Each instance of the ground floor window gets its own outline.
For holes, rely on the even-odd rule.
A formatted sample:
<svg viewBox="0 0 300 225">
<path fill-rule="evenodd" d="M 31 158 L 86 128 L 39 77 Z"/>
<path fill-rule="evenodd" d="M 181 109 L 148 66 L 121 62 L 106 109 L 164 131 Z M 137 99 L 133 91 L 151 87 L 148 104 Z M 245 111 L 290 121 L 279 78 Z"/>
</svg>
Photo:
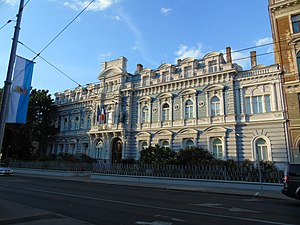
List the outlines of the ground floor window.
<svg viewBox="0 0 300 225">
<path fill-rule="evenodd" d="M 215 138 L 212 143 L 213 150 L 213 154 L 215 158 L 220 159 L 224 158 L 223 157 L 223 149 L 222 142 L 219 138 Z"/>
<path fill-rule="evenodd" d="M 165 148 L 170 148 L 170 146 L 169 141 L 165 140 L 163 140 L 162 143 L 162 147 Z"/>
<path fill-rule="evenodd" d="M 185 148 L 191 148 L 195 146 L 193 140 L 189 139 L 188 138 L 185 142 Z"/>
<path fill-rule="evenodd" d="M 261 161 L 262 160 L 267 161 L 268 159 L 268 147 L 266 141 L 262 138 L 258 138 L 260 139 L 257 139 L 255 147 L 256 147 L 257 160 Z"/>
</svg>

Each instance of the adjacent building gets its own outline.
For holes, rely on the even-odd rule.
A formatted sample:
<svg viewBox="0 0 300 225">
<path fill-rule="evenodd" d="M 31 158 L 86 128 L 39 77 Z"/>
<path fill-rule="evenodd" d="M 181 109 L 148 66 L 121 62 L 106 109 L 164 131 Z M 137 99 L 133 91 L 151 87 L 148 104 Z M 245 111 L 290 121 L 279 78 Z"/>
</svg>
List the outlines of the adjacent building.
<svg viewBox="0 0 300 225">
<path fill-rule="evenodd" d="M 189 58 L 178 60 L 176 64 L 162 64 L 157 69 L 143 68 L 142 64 L 137 64 L 136 72 L 132 74 L 127 71 L 127 58 L 121 57 L 112 61 L 103 63 L 98 79 L 101 82 L 55 94 L 55 100 L 58 110 L 56 125 L 60 131 L 56 137 L 49 142 L 48 152 L 57 154 L 62 153 L 69 153 L 73 154 L 84 153 L 101 161 L 110 162 L 119 162 L 123 159 L 130 158 L 139 159 L 139 152 L 143 149 L 158 144 L 163 147 L 168 147 L 176 151 L 192 146 L 204 148 L 213 153 L 216 158 L 241 161 L 245 159 L 256 160 L 256 159 L 274 161 L 281 165 L 288 161 L 289 155 L 287 151 L 285 130 L 286 124 L 284 109 L 281 68 L 277 65 L 265 66 L 256 64 L 256 52 L 251 52 L 251 60 L 252 68 L 244 72 L 239 65 L 232 63 L 231 50 L 228 46 L 225 59 L 223 54 L 218 52 L 210 52 L 201 59 Z"/>
<path fill-rule="evenodd" d="M 291 151 L 291 155 L 290 160 L 293 162 L 300 162 L 300 84 L 299 80 L 300 66 L 300 0 L 269 0 L 269 9 L 274 45 L 275 59 L 277 63 L 281 65 L 283 71 L 284 103 L 287 111 L 288 127 L 288 147 Z"/>
</svg>

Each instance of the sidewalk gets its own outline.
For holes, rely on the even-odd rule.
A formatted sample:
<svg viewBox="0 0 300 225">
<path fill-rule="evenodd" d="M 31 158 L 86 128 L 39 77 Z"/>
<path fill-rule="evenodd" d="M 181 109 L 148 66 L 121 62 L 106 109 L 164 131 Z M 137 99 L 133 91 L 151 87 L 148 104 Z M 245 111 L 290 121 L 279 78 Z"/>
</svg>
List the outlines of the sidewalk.
<svg viewBox="0 0 300 225">
<path fill-rule="evenodd" d="M 236 188 L 207 187 L 189 186 L 179 185 L 174 184 L 174 185 L 159 183 L 161 184 L 156 184 L 136 182 L 130 182 L 111 180 L 91 179 L 90 174 L 84 174 L 77 176 L 47 176 L 47 178 L 56 179 L 69 180 L 81 182 L 97 183 L 101 183 L 119 185 L 134 186 L 156 188 L 168 189 L 173 190 L 181 190 L 196 191 L 208 193 L 214 193 L 245 196 L 254 197 L 261 197 L 278 199 L 287 200 L 291 200 L 279 192 L 281 191 L 267 190 L 248 190 Z M 0 225 L 7 225 L 11 224 L 16 225 L 54 225 L 52 224 L 61 225 L 88 225 L 88 223 L 78 220 L 71 218 L 66 217 L 55 213 L 37 209 L 12 202 L 3 200 L 0 199 Z M 25 174 L 17 174 L 23 176 L 29 176 L 46 177 L 42 175 Z"/>
</svg>

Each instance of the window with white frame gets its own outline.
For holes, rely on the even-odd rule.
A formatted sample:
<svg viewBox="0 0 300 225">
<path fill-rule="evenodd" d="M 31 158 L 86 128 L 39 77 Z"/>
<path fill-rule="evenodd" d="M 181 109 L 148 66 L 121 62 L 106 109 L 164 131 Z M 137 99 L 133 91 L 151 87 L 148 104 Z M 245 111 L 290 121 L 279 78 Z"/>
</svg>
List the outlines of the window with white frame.
<svg viewBox="0 0 300 225">
<path fill-rule="evenodd" d="M 162 121 L 166 121 L 170 120 L 170 108 L 168 103 L 164 103 L 166 104 L 163 104 L 162 109 Z"/>
<path fill-rule="evenodd" d="M 269 157 L 268 156 L 268 149 L 267 142 L 262 138 L 258 138 L 260 139 L 257 139 L 255 144 L 256 156 L 257 158 L 256 159 L 260 161 L 262 160 L 267 161 Z"/>
<path fill-rule="evenodd" d="M 166 148 L 164 149 L 169 148 L 170 148 L 170 145 L 168 140 L 163 140 L 162 143 L 162 148 Z"/>
<path fill-rule="evenodd" d="M 102 140 L 99 140 L 96 146 L 95 158 L 98 159 L 103 159 L 104 157 L 103 147 L 104 145 Z"/>
<path fill-rule="evenodd" d="M 89 114 L 87 117 L 87 129 L 90 129 L 91 127 L 91 117 Z"/>
<path fill-rule="evenodd" d="M 75 130 L 79 130 L 80 126 L 80 121 L 78 116 L 76 116 L 75 119 Z"/>
<path fill-rule="evenodd" d="M 215 116 L 220 115 L 220 99 L 216 96 L 214 96 L 211 100 L 211 116 Z"/>
<path fill-rule="evenodd" d="M 165 82 L 170 80 L 170 76 L 168 72 L 163 72 L 161 76 L 163 76 L 161 78 L 162 82 Z"/>
<path fill-rule="evenodd" d="M 66 118 L 64 118 L 64 129 L 62 130 L 67 131 L 68 129 L 68 119 Z"/>
<path fill-rule="evenodd" d="M 140 150 L 144 150 L 148 148 L 148 143 L 146 141 L 142 141 L 140 146 Z"/>
<path fill-rule="evenodd" d="M 299 33 L 300 31 L 300 14 L 292 16 L 291 21 L 292 19 L 292 23 L 293 33 Z"/>
<path fill-rule="evenodd" d="M 257 96 L 251 96 L 245 97 L 245 113 L 248 114 L 257 114 L 262 113 L 271 112 L 271 108 L 270 95 L 261 95 Z"/>
<path fill-rule="evenodd" d="M 189 139 L 188 138 L 185 142 L 185 148 L 191 148 L 195 146 L 193 140 Z"/>
<path fill-rule="evenodd" d="M 192 118 L 194 117 L 193 112 L 194 111 L 193 106 L 193 102 L 191 100 L 187 100 L 185 104 L 185 118 L 188 119 Z"/>
<path fill-rule="evenodd" d="M 148 76 L 144 76 L 142 80 L 143 86 L 149 85 L 150 83 L 150 77 Z"/>
<path fill-rule="evenodd" d="M 215 158 L 219 159 L 223 158 L 223 149 L 222 142 L 219 138 L 215 138 L 214 140 L 213 138 L 212 146 L 213 150 L 212 152 Z"/>
<path fill-rule="evenodd" d="M 149 122 L 149 108 L 146 106 L 145 105 L 142 109 L 142 121 L 141 119 L 142 123 L 146 123 Z"/>
<path fill-rule="evenodd" d="M 186 78 L 191 77 L 193 76 L 192 70 L 192 67 L 190 66 L 186 66 L 188 67 L 184 67 L 184 77 L 188 77 Z"/>
</svg>

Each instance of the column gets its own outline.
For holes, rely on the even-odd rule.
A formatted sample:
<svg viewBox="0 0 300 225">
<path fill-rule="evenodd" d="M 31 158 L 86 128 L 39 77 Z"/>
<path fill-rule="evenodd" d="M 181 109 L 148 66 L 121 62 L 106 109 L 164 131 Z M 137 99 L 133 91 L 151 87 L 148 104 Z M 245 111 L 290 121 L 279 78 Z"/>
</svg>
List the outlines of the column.
<svg viewBox="0 0 300 225">
<path fill-rule="evenodd" d="M 210 112 L 211 106 L 209 99 L 209 93 L 206 93 L 206 116 L 209 117 L 210 116 Z"/>
<path fill-rule="evenodd" d="M 276 111 L 278 110 L 277 101 L 276 85 L 276 83 L 272 83 L 271 86 L 271 94 L 270 98 L 271 96 L 270 102 L 271 100 L 271 111 Z"/>
</svg>

